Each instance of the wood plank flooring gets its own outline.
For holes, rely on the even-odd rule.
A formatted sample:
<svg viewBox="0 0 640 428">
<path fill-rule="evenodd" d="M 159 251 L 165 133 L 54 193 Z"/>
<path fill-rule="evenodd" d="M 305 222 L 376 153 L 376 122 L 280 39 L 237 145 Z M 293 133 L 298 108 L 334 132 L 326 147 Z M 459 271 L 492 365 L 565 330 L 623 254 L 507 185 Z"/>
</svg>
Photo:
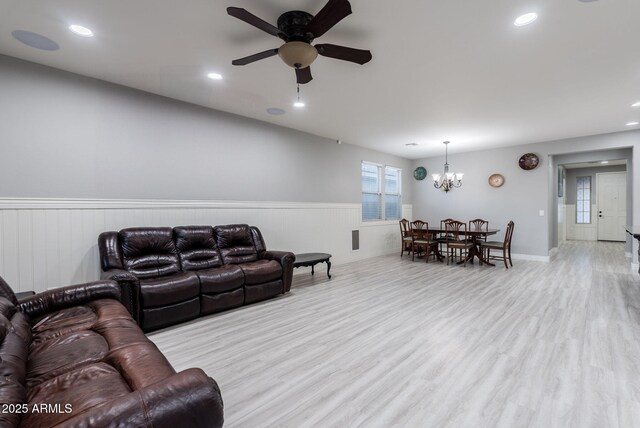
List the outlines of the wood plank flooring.
<svg viewBox="0 0 640 428">
<path fill-rule="evenodd" d="M 193 366 L 202 368 L 221 385 L 227 427 L 630 427 L 640 425 L 640 277 L 630 272 L 630 261 L 624 257 L 624 244 L 569 241 L 562 244 L 550 263 L 515 260 L 513 269 L 472 265 L 466 267 L 388 256 L 333 267 L 330 281 L 320 265 L 312 278 L 309 268 L 295 270 L 293 290 L 288 295 L 177 326 L 149 335 L 178 371 Z"/>
</svg>

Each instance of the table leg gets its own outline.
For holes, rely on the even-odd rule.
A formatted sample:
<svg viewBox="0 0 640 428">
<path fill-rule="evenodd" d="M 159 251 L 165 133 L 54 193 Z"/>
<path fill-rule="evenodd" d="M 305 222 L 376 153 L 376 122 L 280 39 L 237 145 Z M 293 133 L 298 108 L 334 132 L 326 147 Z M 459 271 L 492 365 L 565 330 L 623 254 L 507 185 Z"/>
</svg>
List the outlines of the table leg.
<svg viewBox="0 0 640 428">
<path fill-rule="evenodd" d="M 330 270 L 331 266 L 331 262 L 328 260 L 326 261 L 327 267 L 327 274 L 329 279 L 331 279 Z"/>
<path fill-rule="evenodd" d="M 314 274 L 314 266 L 316 265 L 311 265 L 312 271 L 311 272 L 313 276 Z"/>
</svg>

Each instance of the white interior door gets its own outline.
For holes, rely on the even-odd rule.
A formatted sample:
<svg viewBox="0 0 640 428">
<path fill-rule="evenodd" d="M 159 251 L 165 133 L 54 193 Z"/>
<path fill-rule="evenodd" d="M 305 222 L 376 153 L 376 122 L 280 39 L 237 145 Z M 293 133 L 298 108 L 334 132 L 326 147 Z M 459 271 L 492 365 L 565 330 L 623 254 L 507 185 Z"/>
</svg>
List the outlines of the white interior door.
<svg viewBox="0 0 640 428">
<path fill-rule="evenodd" d="M 598 240 L 617 241 L 625 241 L 626 207 L 626 172 L 617 172 L 613 173 L 598 173 L 596 176 L 597 185 L 596 189 L 597 193 L 598 227 Z"/>
</svg>

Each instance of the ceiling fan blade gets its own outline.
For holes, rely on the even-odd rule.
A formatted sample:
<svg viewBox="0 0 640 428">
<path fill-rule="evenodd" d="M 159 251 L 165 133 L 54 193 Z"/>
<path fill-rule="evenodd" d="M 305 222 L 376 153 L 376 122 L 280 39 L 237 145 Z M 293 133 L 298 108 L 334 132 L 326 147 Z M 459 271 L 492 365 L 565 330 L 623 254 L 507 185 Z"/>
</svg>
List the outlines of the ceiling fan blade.
<svg viewBox="0 0 640 428">
<path fill-rule="evenodd" d="M 344 18 L 352 13 L 351 5 L 348 0 L 329 0 L 327 4 L 315 15 L 306 27 L 306 31 L 312 34 L 314 38 L 320 37 L 327 31 Z"/>
<path fill-rule="evenodd" d="M 233 7 L 228 7 L 227 11 L 229 15 L 237 18 L 274 36 L 282 38 L 285 36 L 280 29 L 273 25 L 252 14 L 245 9 L 241 8 Z"/>
<path fill-rule="evenodd" d="M 318 44 L 314 46 L 320 55 L 336 59 L 348 61 L 360 64 L 364 64 L 368 62 L 372 59 L 372 53 L 368 50 L 363 50 L 330 44 Z"/>
<path fill-rule="evenodd" d="M 310 66 L 309 66 L 305 68 L 296 68 L 296 73 L 297 83 L 300 84 L 305 84 L 311 81 L 313 78 L 311 74 Z"/>
<path fill-rule="evenodd" d="M 240 65 L 240 66 L 249 64 L 253 62 L 273 56 L 278 53 L 278 49 L 271 49 L 258 53 L 242 58 L 231 61 L 233 65 Z"/>
</svg>

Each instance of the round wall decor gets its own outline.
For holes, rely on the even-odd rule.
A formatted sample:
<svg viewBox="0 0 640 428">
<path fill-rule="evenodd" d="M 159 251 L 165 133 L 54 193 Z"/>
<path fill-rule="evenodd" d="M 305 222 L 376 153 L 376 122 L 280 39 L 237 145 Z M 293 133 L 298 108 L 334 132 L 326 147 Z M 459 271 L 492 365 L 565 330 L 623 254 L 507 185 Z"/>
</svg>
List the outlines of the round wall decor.
<svg viewBox="0 0 640 428">
<path fill-rule="evenodd" d="M 427 175 L 427 171 L 424 167 L 420 166 L 413 171 L 413 175 L 416 180 L 421 180 L 425 179 Z"/>
<path fill-rule="evenodd" d="M 499 187 L 503 185 L 504 183 L 504 178 L 501 174 L 495 173 L 497 174 L 492 174 L 488 179 L 488 183 L 493 187 Z"/>
<path fill-rule="evenodd" d="M 521 169 L 526 170 L 531 170 L 537 167 L 539 163 L 539 159 L 537 155 L 533 153 L 527 153 L 523 155 L 522 155 L 519 160 L 519 165 Z"/>
</svg>

